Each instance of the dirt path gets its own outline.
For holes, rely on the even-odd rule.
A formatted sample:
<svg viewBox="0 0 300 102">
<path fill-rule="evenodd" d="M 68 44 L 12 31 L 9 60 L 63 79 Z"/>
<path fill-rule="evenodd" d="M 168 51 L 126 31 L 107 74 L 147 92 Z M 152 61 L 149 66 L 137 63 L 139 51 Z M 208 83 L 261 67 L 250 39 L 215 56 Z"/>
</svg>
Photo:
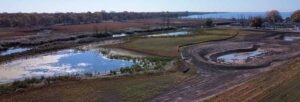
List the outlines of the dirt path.
<svg viewBox="0 0 300 102">
<path fill-rule="evenodd" d="M 238 85 L 248 80 L 254 76 L 263 72 L 269 71 L 275 69 L 280 65 L 284 63 L 289 59 L 300 55 L 300 49 L 294 48 L 296 49 L 289 49 L 290 53 L 285 53 L 283 57 L 279 55 L 277 56 L 271 58 L 273 59 L 279 59 L 274 62 L 274 60 L 271 60 L 270 65 L 266 67 L 260 68 L 254 68 L 241 70 L 227 69 L 226 70 L 222 69 L 222 66 L 212 64 L 207 62 L 202 55 L 206 55 L 212 52 L 210 52 L 203 54 L 203 48 L 207 47 L 207 49 L 214 48 L 221 52 L 221 49 L 226 49 L 226 44 L 233 43 L 237 43 L 238 46 L 234 45 L 234 47 L 248 47 L 254 44 L 261 43 L 267 43 L 264 47 L 269 47 L 268 43 L 275 43 L 281 45 L 282 41 L 275 42 L 271 38 L 281 33 L 269 33 L 265 34 L 256 36 L 247 36 L 243 38 L 238 38 L 225 41 L 213 42 L 202 44 L 193 45 L 185 48 L 182 53 L 183 59 L 187 62 L 192 63 L 198 67 L 199 74 L 189 80 L 183 82 L 170 88 L 170 89 L 159 95 L 153 98 L 150 102 L 185 102 L 202 101 L 228 90 L 234 86 Z M 300 47 L 298 44 L 288 44 L 283 46 L 283 47 L 287 46 L 292 48 L 296 46 Z M 226 68 L 232 68 L 230 67 L 223 67 Z"/>
</svg>

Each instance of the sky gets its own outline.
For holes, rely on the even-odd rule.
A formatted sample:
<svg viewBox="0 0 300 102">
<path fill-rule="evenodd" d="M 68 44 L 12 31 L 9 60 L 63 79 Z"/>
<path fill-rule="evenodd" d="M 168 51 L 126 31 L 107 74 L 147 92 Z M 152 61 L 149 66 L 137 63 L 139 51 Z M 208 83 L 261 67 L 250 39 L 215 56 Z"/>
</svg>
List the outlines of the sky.
<svg viewBox="0 0 300 102">
<path fill-rule="evenodd" d="M 92 12 L 104 10 L 107 11 L 115 11 L 119 12 L 124 11 L 147 12 L 175 11 L 184 11 L 207 12 L 263 12 L 268 11 L 274 9 L 278 10 L 282 12 L 288 12 L 300 9 L 300 0 L 0 0 L 0 12 L 6 12 L 11 13 L 20 12 L 24 12 L 28 13 L 33 12 L 46 12 L 50 13 L 57 12 L 85 12 L 90 11 Z"/>
</svg>

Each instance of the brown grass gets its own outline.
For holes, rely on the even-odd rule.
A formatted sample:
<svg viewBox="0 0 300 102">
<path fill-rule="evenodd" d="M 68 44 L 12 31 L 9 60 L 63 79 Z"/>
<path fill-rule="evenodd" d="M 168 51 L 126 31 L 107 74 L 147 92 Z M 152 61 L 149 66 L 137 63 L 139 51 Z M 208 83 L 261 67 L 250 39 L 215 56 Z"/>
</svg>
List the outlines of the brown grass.
<svg viewBox="0 0 300 102">
<path fill-rule="evenodd" d="M 255 102 L 259 101 L 272 102 L 276 101 L 280 102 L 284 101 L 288 101 L 290 99 L 280 100 L 283 97 L 280 95 L 285 95 L 289 96 L 289 92 L 292 97 L 289 98 L 294 99 L 300 94 L 294 94 L 299 92 L 299 87 L 292 87 L 296 85 L 295 84 L 299 86 L 300 82 L 299 80 L 300 76 L 300 59 L 295 59 L 287 63 L 278 67 L 278 69 L 263 73 L 259 75 L 253 79 L 246 82 L 232 89 L 214 97 L 206 101 L 213 102 L 220 102 L 218 101 L 227 102 L 240 102 L 244 101 Z M 293 82 L 289 82 L 291 81 L 295 81 L 295 77 L 298 80 L 297 83 Z M 283 90 L 287 91 L 286 92 L 285 94 L 282 94 Z M 289 91 L 285 89 L 293 89 Z M 294 102 L 291 99 L 290 102 Z"/>
<path fill-rule="evenodd" d="M 67 101 L 76 102 L 84 102 L 82 101 L 89 102 L 115 102 L 119 101 L 138 102 L 142 102 L 151 98 L 175 83 L 188 77 L 189 75 L 177 72 L 171 72 L 167 73 L 149 74 L 144 74 L 140 75 L 119 77 L 114 78 L 102 79 L 95 79 L 89 80 L 73 81 L 61 82 L 57 84 L 45 87 L 32 89 L 28 91 L 17 93 L 13 95 L 9 95 L 4 97 L 0 100 L 2 102 L 14 102 L 18 101 L 27 102 L 43 102 L 47 101 L 54 102 L 63 102 Z"/>
</svg>

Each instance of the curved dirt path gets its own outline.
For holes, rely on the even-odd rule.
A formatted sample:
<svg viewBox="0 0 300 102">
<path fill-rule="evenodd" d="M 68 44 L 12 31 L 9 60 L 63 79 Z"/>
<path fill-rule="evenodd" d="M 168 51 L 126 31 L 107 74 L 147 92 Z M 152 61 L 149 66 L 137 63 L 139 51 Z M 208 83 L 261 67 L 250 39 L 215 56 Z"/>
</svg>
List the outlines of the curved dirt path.
<svg viewBox="0 0 300 102">
<path fill-rule="evenodd" d="M 232 39 L 225 41 L 211 42 L 203 44 L 200 44 L 189 46 L 183 49 L 182 54 L 183 60 L 189 63 L 192 63 L 198 67 L 199 74 L 193 77 L 192 78 L 172 87 L 166 91 L 150 100 L 150 102 L 185 102 L 202 101 L 208 98 L 228 90 L 234 86 L 238 85 L 247 80 L 258 74 L 275 69 L 278 66 L 286 62 L 286 61 L 282 60 L 271 63 L 271 65 L 263 68 L 259 68 L 240 70 L 223 70 L 216 68 L 208 64 L 203 64 L 201 61 L 201 57 L 198 52 L 200 48 L 204 46 L 223 45 L 229 43 L 238 43 L 247 41 L 255 44 L 256 43 L 264 42 L 265 43 L 271 43 L 268 41 L 263 41 L 271 37 L 278 36 L 275 32 L 267 34 L 256 36 L 249 36 L 245 38 L 241 39 L 237 38 L 238 39 Z M 296 56 L 300 55 L 300 49 L 294 49 L 298 51 L 288 56 Z M 282 59 L 286 60 L 292 57 L 283 57 Z M 293 44 L 296 46 L 300 46 Z M 272 44 L 272 41 L 270 40 Z"/>
</svg>

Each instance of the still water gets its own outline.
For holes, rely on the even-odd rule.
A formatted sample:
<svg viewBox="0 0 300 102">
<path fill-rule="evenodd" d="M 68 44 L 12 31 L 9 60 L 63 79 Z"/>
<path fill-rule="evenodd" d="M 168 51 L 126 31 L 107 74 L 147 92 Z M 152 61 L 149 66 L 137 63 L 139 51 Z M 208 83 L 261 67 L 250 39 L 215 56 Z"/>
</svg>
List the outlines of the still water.
<svg viewBox="0 0 300 102">
<path fill-rule="evenodd" d="M 224 55 L 223 56 L 219 56 L 217 59 L 219 62 L 228 64 L 233 63 L 242 64 L 247 62 L 246 60 L 253 57 L 256 57 L 266 52 L 263 50 L 258 49 L 258 50 L 246 52 L 233 53 Z"/>
<path fill-rule="evenodd" d="M 17 80 L 21 80 L 27 78 L 38 77 L 45 76 L 45 77 L 72 74 L 97 73 L 103 73 L 103 74 L 107 73 L 111 70 L 116 70 L 122 67 L 129 67 L 136 63 L 134 61 L 117 59 L 111 59 L 102 53 L 101 53 L 100 49 L 91 49 L 87 50 L 75 49 L 67 49 L 69 50 L 64 50 L 52 53 L 36 56 L 31 58 L 25 59 L 16 60 L 11 62 L 0 65 L 0 84 L 7 83 Z M 109 50 L 110 52 L 113 50 Z"/>
<path fill-rule="evenodd" d="M 178 36 L 192 34 L 190 32 L 186 31 L 180 31 L 176 32 L 172 32 L 168 33 L 158 34 L 149 35 L 146 37 L 159 37 L 172 36 Z"/>
<path fill-rule="evenodd" d="M 300 40 L 300 36 L 284 36 L 284 39 L 282 40 L 287 41 L 291 41 Z"/>
<path fill-rule="evenodd" d="M 208 19 L 206 18 L 221 19 L 219 18 L 224 19 L 240 18 L 242 17 L 248 19 L 249 17 L 253 17 L 258 16 L 264 17 L 266 16 L 266 12 L 229 12 L 225 13 L 217 13 L 209 14 L 197 15 L 193 15 L 182 17 L 180 18 L 189 19 Z M 282 19 L 283 18 L 290 17 L 292 13 L 293 12 L 281 12 Z"/>
<path fill-rule="evenodd" d="M 11 48 L 13 49 L 9 49 L 5 51 L 1 51 L 0 54 L 2 56 L 8 55 L 16 53 L 23 52 L 31 49 L 27 48 Z"/>
</svg>

